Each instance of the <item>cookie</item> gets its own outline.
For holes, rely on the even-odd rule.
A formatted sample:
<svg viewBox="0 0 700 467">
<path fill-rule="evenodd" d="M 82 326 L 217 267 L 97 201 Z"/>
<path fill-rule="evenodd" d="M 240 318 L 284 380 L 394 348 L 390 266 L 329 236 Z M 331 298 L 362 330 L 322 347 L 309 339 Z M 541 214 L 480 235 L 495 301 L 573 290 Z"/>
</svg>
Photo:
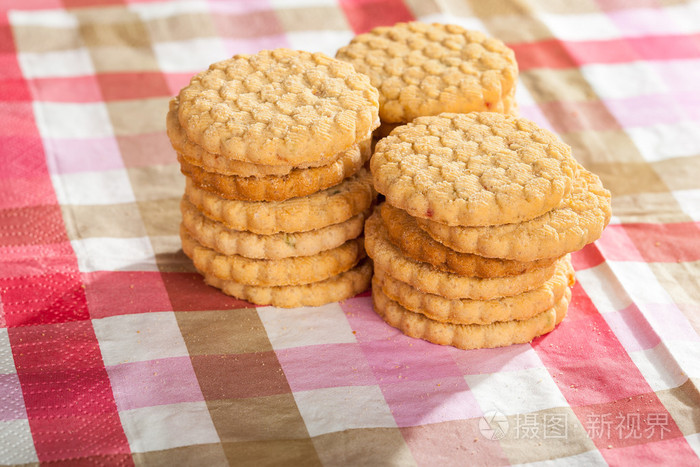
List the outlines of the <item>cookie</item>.
<svg viewBox="0 0 700 467">
<path fill-rule="evenodd" d="M 229 159 L 219 154 L 211 153 L 205 150 L 200 146 L 188 140 L 179 122 L 177 112 L 180 100 L 176 97 L 170 100 L 170 108 L 166 118 L 167 135 L 175 152 L 190 164 L 206 170 L 224 175 L 235 175 L 243 177 L 256 177 L 273 175 L 282 176 L 289 174 L 294 169 L 317 167 L 330 164 L 343 152 L 319 160 L 305 163 L 296 166 L 286 165 L 267 165 Z"/>
<path fill-rule="evenodd" d="M 418 262 L 404 256 L 400 250 L 390 242 L 379 213 L 375 212 L 368 219 L 365 224 L 365 246 L 367 253 L 373 260 L 377 268 L 384 270 L 387 274 L 424 292 L 439 295 L 451 299 L 467 298 L 475 300 L 487 300 L 495 298 L 516 295 L 539 287 L 554 274 L 555 264 L 529 271 L 519 275 L 491 278 L 483 278 L 464 276 L 442 271 L 426 263 Z"/>
<path fill-rule="evenodd" d="M 366 76 L 356 72 L 350 64 L 329 57 L 323 54 L 285 49 L 262 50 L 254 55 L 239 55 L 213 64 L 206 70 L 195 76 L 179 93 L 178 119 L 188 139 L 210 153 L 216 153 L 230 159 L 262 164 L 292 166 L 322 160 L 344 151 L 365 138 L 379 125 L 378 110 L 378 93 Z"/>
<path fill-rule="evenodd" d="M 451 227 L 435 222 L 419 219 L 417 224 L 436 240 L 453 249 L 462 252 L 497 258 L 505 258 L 517 261 L 533 261 L 543 258 L 557 257 L 580 249 L 599 238 L 611 218 L 611 194 L 602 185 L 599 178 L 581 167 L 571 193 L 558 207 L 534 219 L 520 223 L 483 227 Z"/>
<path fill-rule="evenodd" d="M 335 57 L 352 63 L 356 70 L 369 76 L 371 82 L 379 91 L 380 115 L 382 122 L 409 122 L 418 116 L 435 115 L 444 112 L 464 113 L 477 111 L 508 112 L 513 101 L 518 73 L 514 52 L 499 40 L 487 36 L 480 32 L 466 30 L 458 25 L 432 24 L 411 22 L 376 28 L 371 31 L 354 37 L 348 45 L 339 49 Z"/>
<path fill-rule="evenodd" d="M 242 177 L 234 175 L 224 175 L 205 170 L 195 165 L 190 164 L 182 156 L 178 155 L 182 173 L 187 176 L 199 187 L 217 194 L 223 198 L 250 201 L 282 201 L 295 197 L 305 196 L 336 185 L 359 171 L 370 157 L 370 145 L 368 141 L 361 146 L 366 150 L 362 151 L 360 145 L 354 145 L 333 162 L 328 165 L 318 167 L 292 170 L 289 174 L 282 176 L 273 175 L 256 177 Z"/>
<path fill-rule="evenodd" d="M 197 270 L 204 271 L 223 280 L 229 280 L 248 285 L 267 286 L 297 285 L 320 281 L 349 270 L 366 256 L 362 238 L 351 239 L 338 247 L 309 256 L 292 257 L 274 260 L 262 259 L 253 259 L 235 255 L 222 255 L 198 243 L 189 233 L 185 227 L 181 225 L 180 234 L 183 251 L 193 262 Z"/>
<path fill-rule="evenodd" d="M 489 112 L 464 114 L 442 114 L 438 116 L 420 117 L 408 124 L 398 127 L 387 137 L 378 141 L 370 165 L 375 188 L 386 197 L 387 202 L 406 211 L 413 216 L 449 225 L 479 226 L 520 222 L 534 218 L 554 208 L 569 194 L 578 165 L 571 155 L 570 147 L 563 143 L 552 133 L 539 127 L 529 120 Z"/>
<path fill-rule="evenodd" d="M 374 134 L 374 138 L 377 140 L 387 136 L 397 127 L 405 124 L 405 122 L 382 122 L 379 127 L 375 130 Z M 508 97 L 505 102 L 508 102 L 507 108 L 510 109 L 506 112 L 502 112 L 513 117 L 519 117 L 520 113 L 519 111 L 519 107 L 514 97 L 512 98 Z"/>
<path fill-rule="evenodd" d="M 570 289 L 566 288 L 563 296 L 552 308 L 524 320 L 514 320 L 483 325 L 473 324 L 455 324 L 436 321 L 421 314 L 409 311 L 386 296 L 380 287 L 373 287 L 372 294 L 375 311 L 389 324 L 408 336 L 425 340 L 436 344 L 453 346 L 462 349 L 492 348 L 530 342 L 536 337 L 550 332 L 563 320 L 566 315 L 571 295 Z"/>
<path fill-rule="evenodd" d="M 319 282 L 315 282 L 301 285 L 269 287 L 253 286 L 220 279 L 210 274 L 201 271 L 206 283 L 221 290 L 225 294 L 259 305 L 270 305 L 285 308 L 292 308 L 306 306 L 319 306 L 332 302 L 345 300 L 365 291 L 369 288 L 372 272 L 372 264 L 369 259 L 365 259 L 352 269 Z"/>
<path fill-rule="evenodd" d="M 209 219 L 196 209 L 187 199 L 183 198 L 181 202 L 182 223 L 194 239 L 204 246 L 224 255 L 237 255 L 257 259 L 278 259 L 290 257 L 314 255 L 322 251 L 338 247 L 350 239 L 356 238 L 362 234 L 364 222 L 368 211 L 359 214 L 343 222 L 327 226 L 317 230 L 294 233 L 282 233 L 270 235 L 260 235 L 249 232 L 227 229 L 223 224 Z"/>
<path fill-rule="evenodd" d="M 250 232 L 262 235 L 269 235 L 281 232 L 303 232 L 318 229 L 345 221 L 368 209 L 375 199 L 375 193 L 372 187 L 370 175 L 365 169 L 361 169 L 356 175 L 335 186 L 304 197 L 300 197 L 278 202 L 227 200 L 205 190 L 199 188 L 187 177 L 185 192 L 188 200 L 199 210 L 209 218 L 224 224 L 230 229 Z"/>
<path fill-rule="evenodd" d="M 390 241 L 396 246 L 407 256 L 417 261 L 429 263 L 441 270 L 457 274 L 487 278 L 521 274 L 531 270 L 551 265 L 556 258 L 550 258 L 529 262 L 524 262 L 491 258 L 465 253 L 461 253 L 445 246 L 431 237 L 417 225 L 416 219 L 405 212 L 384 202 L 378 209 L 380 213 Z"/>
<path fill-rule="evenodd" d="M 574 283 L 574 271 L 568 257 L 558 261 L 554 275 L 541 286 L 518 295 L 487 300 L 447 299 L 438 295 L 425 293 L 384 273 L 380 268 L 375 267 L 375 288 L 379 287 L 386 296 L 408 310 L 416 313 L 420 313 L 435 321 L 459 324 L 488 324 L 494 322 L 527 319 L 552 307 L 563 297 L 566 289 Z"/>
</svg>

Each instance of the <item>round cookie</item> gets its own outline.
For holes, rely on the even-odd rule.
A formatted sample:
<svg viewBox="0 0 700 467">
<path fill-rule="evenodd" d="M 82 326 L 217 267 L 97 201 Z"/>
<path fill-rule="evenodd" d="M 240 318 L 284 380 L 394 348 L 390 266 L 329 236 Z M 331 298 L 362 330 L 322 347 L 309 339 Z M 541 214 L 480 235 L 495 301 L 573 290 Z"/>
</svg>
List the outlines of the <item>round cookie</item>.
<svg viewBox="0 0 700 467">
<path fill-rule="evenodd" d="M 550 258 L 529 262 L 524 262 L 485 257 L 456 251 L 435 240 L 419 227 L 415 219 L 404 211 L 394 207 L 387 203 L 383 203 L 378 208 L 390 241 L 395 245 L 407 256 L 417 261 L 429 263 L 441 270 L 457 274 L 487 278 L 521 274 L 531 270 L 551 265 L 557 258 Z"/>
<path fill-rule="evenodd" d="M 374 212 L 365 223 L 365 246 L 367 253 L 374 261 L 376 268 L 384 270 L 387 274 L 424 292 L 439 295 L 451 299 L 469 298 L 475 300 L 487 300 L 495 298 L 516 295 L 541 286 L 554 274 L 555 264 L 537 269 L 518 275 L 504 277 L 488 278 L 469 277 L 441 271 L 426 263 L 418 262 L 404 256 L 402 252 L 390 242 L 386 230 L 378 213 Z"/>
<path fill-rule="evenodd" d="M 476 111 L 488 111 L 508 113 L 513 102 L 518 73 L 514 52 L 499 40 L 487 36 L 480 32 L 466 30 L 458 25 L 432 24 L 412 22 L 376 28 L 371 31 L 354 37 L 348 45 L 339 49 L 335 57 L 350 62 L 361 73 L 368 75 L 372 84 L 379 90 L 380 116 L 382 123 L 408 122 L 419 116 L 434 115 L 444 112 L 466 113 Z"/>
<path fill-rule="evenodd" d="M 418 223 L 431 237 L 452 249 L 462 252 L 497 258 L 505 258 L 517 261 L 534 261 L 544 258 L 558 257 L 580 249 L 599 238 L 611 217 L 611 196 L 609 191 L 605 189 L 597 176 L 580 167 L 578 177 L 574 182 L 571 194 L 556 208 L 536 218 L 521 223 L 481 227 L 469 227 L 449 226 L 419 218 Z"/>
<path fill-rule="evenodd" d="M 262 235 L 269 235 L 281 232 L 303 232 L 317 229 L 342 222 L 368 209 L 374 201 L 375 193 L 371 185 L 370 174 L 362 168 L 358 173 L 335 186 L 307 196 L 278 202 L 254 202 L 235 200 L 227 200 L 205 190 L 200 189 L 187 177 L 185 192 L 188 200 L 199 210 L 209 218 L 222 223 L 232 230 L 247 231 Z"/>
<path fill-rule="evenodd" d="M 440 345 L 448 345 L 463 349 L 491 348 L 529 342 L 536 337 L 550 332 L 563 320 L 566 315 L 572 292 L 567 288 L 563 296 L 555 306 L 530 318 L 523 320 L 514 320 L 483 325 L 471 324 L 456 324 L 434 321 L 419 313 L 413 313 L 387 297 L 379 287 L 373 287 L 372 297 L 375 311 L 390 325 L 398 329 L 406 335 L 411 337 L 418 338 Z"/>
<path fill-rule="evenodd" d="M 379 124 L 378 111 L 378 93 L 366 76 L 356 72 L 350 64 L 329 57 L 323 54 L 285 49 L 262 50 L 255 55 L 239 55 L 213 64 L 206 70 L 195 76 L 179 93 L 178 119 L 188 139 L 209 152 L 219 154 L 227 158 L 259 164 L 293 166 L 325 159 L 345 150 L 366 137 Z"/>
<path fill-rule="evenodd" d="M 272 165 L 260 164 L 230 159 L 218 154 L 208 152 L 198 145 L 188 140 L 179 122 L 177 114 L 179 101 L 177 97 L 170 100 L 169 109 L 166 119 L 167 135 L 174 150 L 190 164 L 206 170 L 224 175 L 235 175 L 243 177 L 256 177 L 273 175 L 282 176 L 289 174 L 293 169 L 316 167 L 330 164 L 342 154 L 342 152 L 323 159 L 294 166 L 288 165 Z M 367 140 L 371 139 L 368 134 Z"/>
<path fill-rule="evenodd" d="M 387 136 L 397 127 L 406 124 L 406 122 L 397 122 L 393 123 L 389 122 L 382 122 L 378 128 L 375 131 L 373 135 L 376 140 L 378 140 Z M 508 104 L 504 106 L 510 110 L 502 112 L 513 117 L 519 117 L 519 107 L 514 97 L 509 97 L 503 101 Z"/>
<path fill-rule="evenodd" d="M 375 266 L 374 287 L 379 287 L 386 296 L 410 311 L 422 314 L 435 321 L 459 324 L 487 324 L 495 322 L 527 319 L 552 307 L 562 298 L 568 286 L 573 285 L 575 278 L 570 261 L 567 257 L 558 262 L 554 275 L 540 287 L 514 296 L 497 298 L 491 300 L 447 299 L 438 295 L 425 293 L 407 284 L 393 278 Z"/>
<path fill-rule="evenodd" d="M 193 262 L 196 268 L 221 279 L 234 281 L 242 284 L 258 286 L 272 286 L 295 285 L 321 281 L 350 269 L 365 257 L 362 238 L 353 239 L 334 249 L 322 251 L 315 255 L 269 260 L 252 259 L 235 255 L 222 255 L 200 244 L 181 225 L 180 233 L 183 251 Z"/>
<path fill-rule="evenodd" d="M 342 153 L 340 157 L 328 165 L 303 169 L 295 169 L 283 176 L 272 175 L 256 177 L 242 177 L 234 175 L 224 175 L 208 171 L 189 163 L 182 155 L 178 155 L 182 173 L 187 176 L 199 187 L 212 192 L 223 198 L 250 201 L 283 201 L 291 198 L 305 196 L 336 185 L 346 178 L 350 177 L 362 168 L 371 155 L 369 149 L 369 144 L 363 143 L 362 147 L 367 149 L 363 152 L 360 145 L 354 145 Z"/>
<path fill-rule="evenodd" d="M 578 165 L 571 155 L 570 147 L 563 143 L 552 133 L 539 127 L 531 121 L 490 112 L 464 114 L 442 114 L 438 116 L 420 117 L 393 130 L 391 135 L 377 142 L 370 164 L 375 189 L 386 196 L 387 202 L 406 211 L 414 217 L 424 218 L 449 225 L 478 226 L 521 222 L 538 216 L 559 205 L 562 199 L 569 194 Z"/>
<path fill-rule="evenodd" d="M 181 202 L 182 223 L 193 238 L 203 245 L 225 255 L 237 255 L 257 259 L 277 259 L 300 256 L 308 256 L 337 247 L 348 241 L 361 235 L 363 231 L 364 221 L 368 215 L 368 211 L 359 214 L 343 222 L 327 226 L 320 229 L 295 233 L 281 233 L 269 235 L 259 235 L 251 232 L 231 230 L 220 223 L 207 218 L 190 203 L 184 196 Z"/>
<path fill-rule="evenodd" d="M 221 290 L 225 294 L 259 305 L 270 305 L 283 308 L 292 308 L 306 306 L 320 306 L 332 302 L 345 300 L 365 291 L 369 288 L 372 275 L 372 264 L 369 259 L 365 259 L 352 269 L 322 281 L 302 285 L 269 287 L 253 286 L 242 284 L 232 281 L 223 280 L 201 271 L 206 283 Z"/>
</svg>

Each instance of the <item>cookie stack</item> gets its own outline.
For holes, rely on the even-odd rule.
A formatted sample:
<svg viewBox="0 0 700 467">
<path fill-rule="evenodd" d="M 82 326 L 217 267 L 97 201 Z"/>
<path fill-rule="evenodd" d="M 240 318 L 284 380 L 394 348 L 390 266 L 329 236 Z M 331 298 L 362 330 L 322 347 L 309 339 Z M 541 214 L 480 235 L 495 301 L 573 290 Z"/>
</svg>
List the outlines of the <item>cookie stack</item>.
<svg viewBox="0 0 700 467">
<path fill-rule="evenodd" d="M 168 134 L 187 182 L 181 205 L 182 221 L 180 232 L 183 250 L 208 283 L 228 294 L 257 304 L 283 307 L 314 306 L 350 297 L 368 288 L 372 269 L 364 250 L 362 230 L 375 196 L 368 171 L 363 167 L 369 158 L 371 134 L 378 125 L 378 95 L 366 76 L 356 73 L 350 64 L 316 53 L 280 49 L 263 51 L 254 55 L 240 55 L 214 64 L 194 78 L 171 102 L 167 120 Z"/>
<path fill-rule="evenodd" d="M 381 127 L 377 130 L 378 137 L 385 137 L 394 127 L 407 123 L 420 116 L 436 115 L 445 112 L 466 113 L 476 111 L 489 111 L 517 115 L 518 110 L 515 98 L 518 68 L 514 52 L 501 41 L 477 31 L 470 31 L 456 25 L 432 24 L 410 22 L 375 28 L 370 32 L 354 37 L 348 45 L 339 49 L 335 57 L 352 63 L 356 70 L 369 76 L 372 83 L 379 91 Z"/>
<path fill-rule="evenodd" d="M 597 239 L 611 218 L 610 195 L 597 177 L 584 169 L 571 157 L 570 148 L 550 132 L 525 119 L 488 112 L 466 114 L 443 113 L 437 116 L 421 117 L 392 131 L 391 135 L 379 141 L 370 164 L 375 187 L 387 199 L 366 222 L 365 231 L 367 253 L 374 261 L 375 274 L 372 284 L 375 311 L 388 323 L 413 337 L 465 349 L 493 347 L 526 342 L 553 329 L 566 316 L 574 275 L 568 254 Z"/>
</svg>

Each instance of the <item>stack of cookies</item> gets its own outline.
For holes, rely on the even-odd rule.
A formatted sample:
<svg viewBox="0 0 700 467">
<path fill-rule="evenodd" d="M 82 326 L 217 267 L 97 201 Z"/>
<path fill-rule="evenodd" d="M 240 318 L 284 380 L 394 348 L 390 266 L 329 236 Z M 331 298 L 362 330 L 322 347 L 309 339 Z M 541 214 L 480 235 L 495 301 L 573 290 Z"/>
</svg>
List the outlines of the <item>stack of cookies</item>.
<svg viewBox="0 0 700 467">
<path fill-rule="evenodd" d="M 553 329 L 566 316 L 574 275 L 568 254 L 599 238 L 611 215 L 610 196 L 597 177 L 584 169 L 572 158 L 569 147 L 530 121 L 492 112 L 475 112 L 467 114 L 444 113 L 437 116 L 419 117 L 378 142 L 371 164 L 374 186 L 387 199 L 366 222 L 365 231 L 367 254 L 374 260 L 373 297 L 375 310 L 385 321 L 410 336 L 465 349 L 493 347 L 526 342 Z"/>
<path fill-rule="evenodd" d="M 171 102 L 167 120 L 168 134 L 186 179 L 186 190 L 181 203 L 182 223 L 180 231 L 183 249 L 209 284 L 230 295 L 258 304 L 283 307 L 314 306 L 348 298 L 368 288 L 371 275 L 371 263 L 366 257 L 362 235 L 363 225 L 375 198 L 369 173 L 364 167 L 370 156 L 371 133 L 378 125 L 378 95 L 366 76 L 356 73 L 351 65 L 317 53 L 278 49 L 251 55 L 240 55 L 214 64 L 194 78 Z"/>
<path fill-rule="evenodd" d="M 515 96 L 518 68 L 514 52 L 501 41 L 477 31 L 470 31 L 456 25 L 434 24 L 411 22 L 376 28 L 369 32 L 356 36 L 348 45 L 339 49 L 335 57 L 352 63 L 358 72 L 368 75 L 372 83 L 379 91 L 381 125 L 377 132 L 377 137 L 385 137 L 395 127 L 407 123 L 420 116 L 435 115 L 444 112 L 464 113 L 478 111 L 487 111 L 517 115 L 518 111 Z"/>
</svg>

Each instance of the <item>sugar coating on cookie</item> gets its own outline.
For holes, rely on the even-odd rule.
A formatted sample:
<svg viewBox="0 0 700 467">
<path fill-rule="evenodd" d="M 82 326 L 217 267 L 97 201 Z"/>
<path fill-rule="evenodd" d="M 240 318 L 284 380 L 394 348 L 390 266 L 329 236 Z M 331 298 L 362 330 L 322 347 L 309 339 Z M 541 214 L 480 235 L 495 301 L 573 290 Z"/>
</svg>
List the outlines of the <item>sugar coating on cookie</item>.
<svg viewBox="0 0 700 467">
<path fill-rule="evenodd" d="M 356 174 L 337 185 L 309 195 L 276 202 L 272 201 L 246 201 L 225 199 L 215 194 L 197 187 L 190 178 L 186 179 L 185 195 L 192 204 L 210 219 L 220 222 L 230 229 L 247 231 L 262 235 L 268 235 L 283 232 L 303 232 L 321 228 L 344 221 L 368 209 L 374 201 L 375 197 L 369 173 L 363 168 Z"/>
<path fill-rule="evenodd" d="M 438 269 L 463 275 L 481 277 L 500 277 L 520 274 L 535 269 L 550 266 L 557 258 L 550 258 L 529 262 L 525 262 L 486 257 L 468 253 L 462 253 L 452 249 L 435 240 L 417 225 L 416 219 L 405 212 L 386 203 L 382 203 L 377 209 L 381 216 L 389 238 L 405 255 L 417 261 L 429 263 Z"/>
<path fill-rule="evenodd" d="M 338 247 L 348 241 L 361 235 L 363 231 L 364 221 L 369 214 L 368 210 L 345 221 L 318 229 L 305 232 L 287 233 L 281 233 L 269 235 L 261 235 L 250 232 L 229 229 L 221 223 L 209 219 L 190 203 L 184 196 L 180 206 L 183 224 L 191 236 L 201 244 L 221 254 L 228 255 L 237 255 L 249 258 L 260 259 L 278 259 L 292 257 L 314 255 L 322 251 Z"/>
<path fill-rule="evenodd" d="M 390 325 L 411 337 L 423 339 L 436 344 L 453 346 L 462 349 L 491 348 L 529 342 L 536 337 L 552 331 L 566 316 L 571 296 L 570 288 L 565 289 L 563 297 L 557 302 L 555 306 L 528 319 L 497 322 L 483 325 L 471 324 L 457 324 L 435 321 L 420 313 L 411 312 L 386 296 L 380 287 L 373 287 L 373 302 L 375 311 Z"/>
<path fill-rule="evenodd" d="M 545 258 L 557 257 L 578 250 L 598 239 L 609 222 L 612 214 L 610 192 L 604 188 L 598 176 L 580 167 L 570 195 L 563 200 L 558 207 L 536 218 L 521 223 L 482 227 L 470 227 L 450 226 L 422 219 L 418 220 L 418 225 L 436 240 L 457 251 L 477 254 L 489 257 L 510 259 L 518 261 L 533 261 Z"/>
<path fill-rule="evenodd" d="M 489 300 L 495 298 L 516 295 L 541 286 L 554 274 L 556 263 L 517 275 L 502 277 L 482 278 L 455 274 L 440 270 L 427 263 L 419 262 L 406 257 L 397 247 L 392 244 L 379 214 L 375 212 L 365 222 L 365 246 L 367 254 L 374 262 L 376 267 L 384 270 L 387 274 L 424 292 L 442 296 L 451 299 L 467 298 L 474 300 Z"/>
<path fill-rule="evenodd" d="M 375 267 L 375 286 L 380 288 L 391 299 L 410 311 L 420 313 L 433 320 L 458 324 L 486 324 L 505 321 L 526 319 L 554 306 L 564 295 L 566 288 L 574 284 L 574 270 L 568 258 L 558 262 L 554 275 L 541 286 L 518 295 L 507 297 L 501 297 L 489 300 L 448 299 L 438 295 L 426 293 L 385 273 L 380 269 Z"/>
<path fill-rule="evenodd" d="M 348 241 L 338 247 L 320 252 L 315 255 L 292 257 L 273 260 L 269 259 L 252 259 L 237 255 L 223 255 L 202 245 L 192 237 L 185 227 L 181 225 L 180 234 L 184 252 L 191 259 L 198 270 L 204 271 L 224 280 L 230 280 L 247 285 L 266 286 L 299 285 L 307 283 L 321 281 L 350 269 L 366 256 L 363 245 L 363 239 L 359 237 Z"/>
<path fill-rule="evenodd" d="M 569 194 L 579 165 L 571 155 L 570 147 L 559 140 L 556 135 L 528 120 L 490 112 L 477 112 L 468 114 L 443 113 L 437 116 L 419 117 L 409 124 L 398 127 L 391 134 L 377 143 L 370 165 L 375 189 L 386 196 L 387 202 L 406 211 L 414 217 L 423 218 L 449 225 L 478 226 L 520 222 L 534 218 L 554 208 Z"/>
<path fill-rule="evenodd" d="M 408 122 L 421 115 L 435 115 L 442 112 L 452 112 L 491 111 L 509 113 L 514 102 L 513 98 L 518 74 L 518 69 L 514 54 L 503 42 L 477 31 L 470 31 L 456 25 L 434 24 L 411 22 L 376 28 L 367 33 L 358 35 L 346 46 L 339 49 L 335 57 L 348 61 L 360 72 L 369 76 L 372 84 L 379 89 L 380 115 L 382 122 Z"/>
<path fill-rule="evenodd" d="M 295 169 L 282 176 L 275 175 L 242 177 L 235 175 L 225 175 L 210 171 L 190 163 L 183 155 L 177 154 L 182 173 L 188 177 L 199 187 L 227 199 L 235 199 L 249 201 L 283 201 L 291 198 L 306 196 L 336 185 L 359 171 L 370 157 L 369 144 L 362 145 L 366 150 L 361 150 L 361 145 L 357 144 L 344 151 L 338 158 L 327 165 L 302 169 Z"/>
<path fill-rule="evenodd" d="M 207 284 L 220 289 L 226 294 L 259 305 L 270 305 L 285 308 L 291 308 L 305 306 L 318 306 L 328 303 L 348 299 L 368 289 L 372 275 L 372 262 L 366 259 L 351 269 L 322 281 L 299 285 L 266 287 L 246 285 L 233 281 L 220 279 L 204 271 L 199 271 L 204 277 Z"/>
<path fill-rule="evenodd" d="M 323 54 L 285 49 L 263 50 L 255 55 L 239 55 L 213 64 L 206 70 L 193 77 L 189 85 L 180 90 L 178 113 L 179 121 L 188 138 L 208 151 L 236 160 L 273 165 L 294 165 L 326 158 L 341 152 L 367 136 L 378 124 L 378 93 L 366 76 L 356 72 L 350 64 L 329 57 Z"/>
</svg>

